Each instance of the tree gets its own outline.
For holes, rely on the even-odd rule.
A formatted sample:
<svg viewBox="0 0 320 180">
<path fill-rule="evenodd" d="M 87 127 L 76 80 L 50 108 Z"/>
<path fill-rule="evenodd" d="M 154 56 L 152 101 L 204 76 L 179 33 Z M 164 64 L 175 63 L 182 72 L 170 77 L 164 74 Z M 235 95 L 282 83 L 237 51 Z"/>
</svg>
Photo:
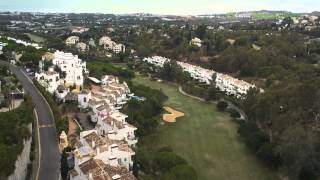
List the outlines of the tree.
<svg viewBox="0 0 320 180">
<path fill-rule="evenodd" d="M 276 151 L 280 154 L 281 160 L 283 161 L 283 165 L 289 177 L 293 179 L 306 179 L 306 177 L 310 177 L 319 176 L 320 160 L 318 146 L 319 146 L 318 139 L 317 135 L 312 132 L 307 130 L 300 126 L 291 126 L 282 133 L 281 139 L 281 143 L 276 147 Z"/>
<path fill-rule="evenodd" d="M 164 180 L 172 180 L 174 179 L 179 180 L 177 179 L 186 180 L 197 180 L 197 176 L 196 172 L 191 166 L 184 164 L 183 165 L 179 165 L 172 168 L 159 179 Z"/>
<path fill-rule="evenodd" d="M 61 155 L 61 176 L 63 180 L 67 180 L 68 173 L 69 169 L 68 164 L 68 159 L 67 161 L 68 156 L 66 150 L 67 149 L 64 149 Z"/>
<path fill-rule="evenodd" d="M 217 107 L 219 111 L 226 111 L 224 110 L 228 107 L 228 103 L 224 101 L 220 101 L 217 103 Z"/>
<path fill-rule="evenodd" d="M 217 92 L 218 92 L 215 86 L 212 85 L 206 90 L 204 99 L 207 101 L 213 100 L 217 99 Z"/>
<path fill-rule="evenodd" d="M 171 61 L 165 63 L 163 67 L 160 71 L 160 77 L 165 80 L 169 81 L 173 81 L 179 78 L 184 75 L 181 68 L 176 62 L 176 61 L 171 60 Z"/>
<path fill-rule="evenodd" d="M 202 39 L 206 36 L 206 32 L 207 26 L 205 25 L 201 25 L 197 27 L 196 31 L 196 35 L 201 39 Z"/>
<path fill-rule="evenodd" d="M 182 164 L 186 164 L 186 161 L 182 158 L 174 153 L 170 152 L 160 152 L 156 154 L 154 161 L 157 169 L 161 172 L 166 172 L 170 170 L 170 169 L 174 167 Z"/>
<path fill-rule="evenodd" d="M 230 109 L 229 110 L 230 116 L 233 118 L 239 118 L 242 116 L 240 114 L 236 109 L 232 108 Z"/>
</svg>

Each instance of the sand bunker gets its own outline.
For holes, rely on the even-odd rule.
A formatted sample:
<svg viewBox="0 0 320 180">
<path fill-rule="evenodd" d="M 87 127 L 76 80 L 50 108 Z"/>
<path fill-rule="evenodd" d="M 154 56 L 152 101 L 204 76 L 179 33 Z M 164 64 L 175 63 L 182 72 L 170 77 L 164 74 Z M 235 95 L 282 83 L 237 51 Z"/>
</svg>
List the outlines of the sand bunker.
<svg viewBox="0 0 320 180">
<path fill-rule="evenodd" d="M 164 107 L 164 109 L 168 112 L 170 113 L 163 114 L 163 120 L 167 122 L 176 122 L 176 118 L 181 117 L 185 116 L 184 115 L 184 113 L 177 111 L 169 107 Z"/>
</svg>

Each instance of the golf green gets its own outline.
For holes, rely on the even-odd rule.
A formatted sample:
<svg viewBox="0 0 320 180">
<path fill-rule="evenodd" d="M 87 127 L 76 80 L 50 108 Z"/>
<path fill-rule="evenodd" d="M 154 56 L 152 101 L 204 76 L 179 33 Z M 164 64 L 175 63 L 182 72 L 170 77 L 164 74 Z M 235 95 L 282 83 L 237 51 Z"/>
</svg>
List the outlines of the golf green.
<svg viewBox="0 0 320 180">
<path fill-rule="evenodd" d="M 162 122 L 155 134 L 139 139 L 141 146 L 149 148 L 167 146 L 171 146 L 176 153 L 183 157 L 194 167 L 197 172 L 199 179 L 204 180 L 272 180 L 277 179 L 275 173 L 264 166 L 257 159 L 247 148 L 237 133 L 237 123 L 233 122 L 227 113 L 218 112 L 215 105 L 207 103 L 182 95 L 178 90 L 178 86 L 174 84 L 169 84 L 151 80 L 147 77 L 138 76 L 132 82 L 136 84 L 141 84 L 156 89 L 160 89 L 169 97 L 164 105 L 185 113 L 184 117 L 178 118 L 176 123 L 170 123 Z"/>
</svg>

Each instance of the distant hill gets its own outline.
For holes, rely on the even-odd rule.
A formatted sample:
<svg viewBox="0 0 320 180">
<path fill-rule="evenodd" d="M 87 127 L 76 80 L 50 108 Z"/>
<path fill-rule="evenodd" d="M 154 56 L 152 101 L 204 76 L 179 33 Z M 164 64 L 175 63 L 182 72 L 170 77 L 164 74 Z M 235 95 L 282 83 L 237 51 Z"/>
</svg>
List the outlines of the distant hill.
<svg viewBox="0 0 320 180">
<path fill-rule="evenodd" d="M 260 11 L 253 11 L 239 12 L 235 12 L 227 13 L 226 15 L 227 19 L 233 20 L 234 19 L 244 18 L 261 19 L 277 19 L 287 17 L 295 17 L 300 16 L 300 13 L 294 13 L 286 11 L 276 11 L 262 10 Z"/>
<path fill-rule="evenodd" d="M 309 15 L 320 16 L 320 12 L 318 11 L 312 11 L 314 12 L 310 13 L 311 14 Z"/>
</svg>

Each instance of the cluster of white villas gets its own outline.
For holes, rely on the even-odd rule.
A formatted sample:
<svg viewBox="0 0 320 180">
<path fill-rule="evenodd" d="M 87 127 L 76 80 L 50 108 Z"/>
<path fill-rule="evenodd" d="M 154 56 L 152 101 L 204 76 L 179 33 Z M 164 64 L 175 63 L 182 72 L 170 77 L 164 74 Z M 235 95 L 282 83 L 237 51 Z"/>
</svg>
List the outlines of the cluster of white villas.
<svg viewBox="0 0 320 180">
<path fill-rule="evenodd" d="M 83 43 L 84 42 L 79 42 L 80 40 L 81 39 L 77 36 L 72 36 L 68 37 L 65 41 L 66 45 L 71 46 L 71 45 L 75 45 L 75 46 L 79 51 L 84 52 L 86 51 L 88 47 L 87 44 Z"/>
<path fill-rule="evenodd" d="M 96 123 L 94 130 L 84 131 L 80 133 L 80 138 L 73 152 L 75 160 L 75 168 L 70 173 L 70 179 L 75 180 L 90 179 L 98 179 L 102 177 L 112 179 L 135 179 L 135 178 L 130 171 L 133 165 L 132 156 L 136 154 L 132 149 L 138 141 L 134 132 L 138 129 L 126 122 L 127 115 L 124 114 L 119 111 L 122 107 L 133 95 L 125 82 L 120 83 L 116 77 L 108 75 L 105 75 L 99 80 L 95 78 L 89 78 L 100 85 L 92 86 L 92 90 L 83 90 L 78 95 L 78 103 L 80 108 L 87 108 L 91 109 L 91 120 Z M 95 173 L 97 166 L 93 165 L 92 168 L 90 164 L 100 164 L 98 167 L 99 172 L 101 171 L 104 173 Z"/>
<path fill-rule="evenodd" d="M 131 148 L 125 141 L 121 140 L 115 140 L 106 136 L 101 136 L 97 130 L 91 130 L 87 131 L 80 132 L 80 139 L 77 143 L 73 152 L 75 161 L 74 169 L 70 171 L 70 178 L 71 180 L 104 179 L 113 179 L 111 180 L 126 179 L 131 180 L 135 178 L 131 172 L 130 173 L 130 168 L 133 164 L 132 157 L 135 153 Z M 100 164 L 97 167 L 96 164 Z M 99 173 L 95 172 L 98 171 Z"/>
<path fill-rule="evenodd" d="M 31 43 L 21 40 L 10 37 L 7 37 L 7 40 L 11 40 L 16 42 L 15 43 L 24 45 L 25 46 L 31 46 L 37 49 L 41 49 L 42 48 L 39 44 L 35 43 Z"/>
<path fill-rule="evenodd" d="M 123 44 L 117 43 L 111 40 L 111 38 L 107 36 L 104 36 L 99 39 L 99 45 L 104 47 L 104 49 L 106 49 L 115 52 L 113 53 L 117 53 L 124 52 L 125 51 L 125 47 Z M 74 45 L 79 51 L 83 52 L 87 50 L 89 46 L 86 45 L 88 44 L 81 42 L 80 43 L 80 38 L 77 36 L 70 36 L 65 40 L 65 44 L 69 46 Z M 94 41 L 92 40 L 90 40 L 89 44 L 94 44 Z"/>
<path fill-rule="evenodd" d="M 213 74 L 216 74 L 216 78 L 215 83 L 217 88 L 222 91 L 226 93 L 228 95 L 233 95 L 238 98 L 244 98 L 249 89 L 254 88 L 256 88 L 256 86 L 247 82 L 238 79 L 230 76 L 226 74 L 216 72 L 212 70 L 206 69 L 201 67 L 186 63 L 177 61 L 177 64 L 180 65 L 183 70 L 184 71 L 188 72 L 192 78 L 204 83 L 209 84 L 213 83 L 212 82 L 212 78 Z M 163 67 L 165 63 L 170 61 L 170 59 L 164 57 L 158 56 L 154 56 L 152 57 L 144 58 L 143 61 L 144 61 L 159 67 Z M 259 90 L 263 92 L 262 88 Z"/>
<path fill-rule="evenodd" d="M 88 74 L 88 72 L 86 68 L 86 62 L 84 62 L 80 59 L 79 59 L 77 55 L 73 55 L 72 53 L 65 53 L 61 51 L 56 51 L 53 55 L 52 64 L 60 69 L 60 70 L 64 75 L 64 77 L 60 77 L 60 74 L 54 70 L 54 67 L 50 67 L 49 66 L 48 71 L 43 71 L 44 59 L 39 63 L 40 71 L 40 72 L 35 74 L 35 77 L 37 81 L 51 93 L 53 93 L 57 90 L 59 85 L 63 85 L 67 87 L 74 86 L 78 89 L 79 89 L 83 86 L 84 80 L 84 74 Z"/>
<path fill-rule="evenodd" d="M 138 140 L 135 136 L 135 131 L 138 129 L 125 121 L 128 116 L 119 111 L 134 94 L 130 92 L 130 90 L 126 82 L 120 83 L 117 77 L 109 75 L 105 75 L 99 80 L 90 76 L 89 78 L 97 84 L 92 86 L 91 90 L 84 89 L 80 91 L 73 91 L 76 95 L 79 107 L 85 109 L 90 109 L 89 113 L 93 122 L 96 122 L 96 127 L 92 130 L 80 132 L 80 138 L 76 144 L 73 152 L 75 163 L 75 167 L 70 173 L 70 179 L 74 180 L 97 179 L 135 179 L 130 170 L 133 165 L 132 156 L 136 154 L 132 149 L 136 144 Z M 59 73 L 55 71 L 53 67 L 49 67 L 48 71 L 43 71 L 43 63 L 40 63 L 40 73 L 36 73 L 36 78 L 39 83 L 46 88 L 49 93 L 55 93 L 57 97 L 63 100 L 70 91 L 68 86 L 72 86 L 83 87 L 84 76 L 89 72 L 86 69 L 86 63 L 81 61 L 77 56 L 67 53 L 56 51 L 52 57 L 52 64 L 60 68 L 61 72 L 65 73 L 65 78 L 60 78 Z M 67 135 L 63 132 L 60 137 L 60 147 L 65 148 L 68 144 Z"/>
<path fill-rule="evenodd" d="M 124 45 L 119 43 L 119 44 L 111 40 L 111 38 L 107 36 L 104 36 L 99 39 L 99 45 L 102 46 L 106 49 L 110 50 L 116 53 L 124 52 L 125 51 L 125 47 Z"/>
</svg>

